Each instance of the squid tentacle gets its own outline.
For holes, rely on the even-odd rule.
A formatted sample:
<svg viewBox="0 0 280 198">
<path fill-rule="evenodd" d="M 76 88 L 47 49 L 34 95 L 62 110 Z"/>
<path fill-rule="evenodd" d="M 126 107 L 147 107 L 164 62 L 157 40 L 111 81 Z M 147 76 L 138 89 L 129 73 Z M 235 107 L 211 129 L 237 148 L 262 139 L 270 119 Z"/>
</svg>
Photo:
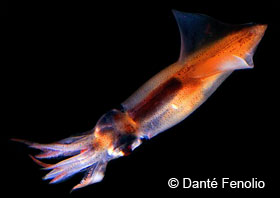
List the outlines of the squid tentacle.
<svg viewBox="0 0 280 198">
<path fill-rule="evenodd" d="M 93 152 L 90 148 L 90 150 L 85 150 L 87 151 L 80 152 L 80 154 L 73 156 L 57 163 L 52 165 L 45 169 L 52 169 L 68 165 L 72 163 L 74 163 L 78 161 L 82 161 L 82 160 L 90 158 L 93 154 Z"/>
<path fill-rule="evenodd" d="M 25 140 L 19 139 L 11 139 L 14 141 L 20 142 L 25 144 L 32 148 L 38 149 L 44 151 L 52 150 L 55 151 L 65 151 L 63 152 L 81 150 L 87 148 L 88 144 L 90 141 L 92 137 L 93 136 L 87 136 L 77 140 L 73 137 L 67 138 L 57 143 L 45 144 L 41 144 Z M 70 143 L 63 143 L 70 140 L 70 138 L 74 142 Z"/>
<path fill-rule="evenodd" d="M 57 183 L 69 178 L 70 177 L 79 172 L 87 170 L 86 176 L 82 179 L 81 183 L 75 186 L 72 190 L 80 188 L 92 183 L 100 181 L 104 175 L 105 167 L 107 167 L 103 165 L 108 163 L 103 161 L 106 159 L 107 151 L 103 150 L 95 149 L 91 143 L 92 137 L 91 135 L 85 136 L 80 136 L 67 138 L 56 143 L 48 144 L 41 144 L 19 139 L 13 139 L 11 140 L 27 144 L 29 147 L 39 149 L 43 151 L 43 152 L 34 156 L 30 155 L 31 159 L 36 163 L 41 166 L 46 170 L 52 170 L 42 178 L 45 180 L 51 179 L 50 183 Z M 45 163 L 37 159 L 54 158 L 61 156 L 73 156 L 57 163 L 51 164 Z M 100 168 L 104 167 L 103 169 Z"/>
<path fill-rule="evenodd" d="M 81 188 L 94 183 L 101 181 L 103 179 L 105 170 L 107 165 L 108 164 L 103 162 L 99 162 L 92 166 L 90 167 L 87 172 L 85 176 L 81 181 L 80 183 L 73 187 L 71 191 Z"/>
<path fill-rule="evenodd" d="M 94 154 L 89 158 L 81 159 L 77 158 L 77 160 L 78 161 L 67 164 L 64 166 L 62 166 L 55 168 L 42 179 L 54 179 L 49 183 L 56 183 L 65 179 L 93 165 L 99 161 L 103 156 L 102 155 Z"/>
<path fill-rule="evenodd" d="M 81 151 L 56 151 L 50 150 L 46 150 L 41 153 L 34 156 L 37 158 L 40 159 L 47 159 L 52 158 L 63 157 L 72 156 L 77 154 Z"/>
</svg>

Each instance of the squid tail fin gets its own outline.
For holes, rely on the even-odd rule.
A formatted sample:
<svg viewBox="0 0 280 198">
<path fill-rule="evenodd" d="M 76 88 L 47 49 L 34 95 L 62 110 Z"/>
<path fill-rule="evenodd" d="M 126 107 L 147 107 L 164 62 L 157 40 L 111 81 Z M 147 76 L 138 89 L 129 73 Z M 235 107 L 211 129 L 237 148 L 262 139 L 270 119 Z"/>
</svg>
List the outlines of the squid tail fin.
<svg viewBox="0 0 280 198">
<path fill-rule="evenodd" d="M 69 178 L 79 172 L 86 172 L 84 177 L 79 184 L 73 187 L 72 191 L 100 181 L 103 179 L 107 163 L 106 159 L 107 155 L 107 152 L 103 150 L 95 149 L 92 143 L 94 138 L 91 132 L 91 134 L 77 136 L 71 137 L 65 139 L 54 143 L 48 144 L 41 144 L 19 139 L 10 139 L 13 141 L 20 142 L 25 144 L 32 148 L 38 149 L 42 151 L 40 154 L 33 156 L 30 155 L 31 159 L 36 163 L 41 166 L 46 170 L 52 170 L 42 178 L 45 180 L 51 180 L 50 183 L 57 183 Z M 69 157 L 55 164 L 51 164 L 45 163 L 38 159 L 43 159 L 56 158 L 59 157 Z"/>
<path fill-rule="evenodd" d="M 180 53 L 179 62 L 183 62 L 187 61 L 188 57 L 196 51 L 198 51 L 226 37 L 230 37 L 231 39 L 229 45 L 237 45 L 233 47 L 235 47 L 241 54 L 234 54 L 238 56 L 242 55 L 242 57 L 252 69 L 253 63 L 253 55 L 257 47 L 265 32 L 267 25 L 263 24 L 250 23 L 235 25 L 227 24 L 205 15 L 200 14 L 186 13 L 175 10 L 172 11 L 175 17 L 180 31 L 181 41 L 181 49 Z"/>
</svg>

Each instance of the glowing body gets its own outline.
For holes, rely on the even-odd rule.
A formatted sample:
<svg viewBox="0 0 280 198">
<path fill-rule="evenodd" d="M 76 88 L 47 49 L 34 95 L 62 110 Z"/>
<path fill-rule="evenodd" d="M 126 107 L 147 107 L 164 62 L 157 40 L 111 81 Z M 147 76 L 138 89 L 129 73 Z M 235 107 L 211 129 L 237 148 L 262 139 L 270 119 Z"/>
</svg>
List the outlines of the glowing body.
<svg viewBox="0 0 280 198">
<path fill-rule="evenodd" d="M 184 119 L 208 98 L 225 79 L 236 69 L 244 69 L 253 67 L 252 57 L 255 49 L 262 37 L 267 25 L 244 24 L 244 25 L 233 26 L 221 23 L 206 16 L 194 14 L 175 12 L 176 19 L 180 29 L 181 35 L 181 52 L 179 60 L 156 75 L 148 81 L 131 96 L 121 104 L 122 108 L 121 110 L 114 109 L 103 115 L 97 123 L 94 129 L 84 135 L 68 138 L 57 143 L 49 144 L 39 144 L 21 140 L 17 140 L 25 143 L 34 148 L 40 149 L 44 152 L 32 158 L 34 161 L 48 169 L 54 169 L 46 175 L 45 179 L 52 179 L 51 183 L 60 181 L 80 171 L 87 170 L 85 178 L 74 189 L 82 187 L 102 180 L 108 161 L 121 156 L 129 154 L 131 151 L 141 144 L 141 138 L 150 138 L 167 129 L 173 126 Z M 74 156 L 55 164 L 45 164 L 35 158 L 50 158 L 59 156 Z"/>
<path fill-rule="evenodd" d="M 131 117 L 139 123 L 139 132 L 150 137 L 173 126 L 185 118 L 209 97 L 229 74 L 235 69 L 250 68 L 254 66 L 244 60 L 251 61 L 252 55 L 250 53 L 262 36 L 266 26 L 262 25 L 247 27 L 232 33 L 223 38 L 219 39 L 214 45 L 207 46 L 192 54 L 184 61 L 179 61 L 160 72 L 146 83 L 135 93 L 122 104 Z M 226 63 L 221 66 L 221 62 Z"/>
</svg>

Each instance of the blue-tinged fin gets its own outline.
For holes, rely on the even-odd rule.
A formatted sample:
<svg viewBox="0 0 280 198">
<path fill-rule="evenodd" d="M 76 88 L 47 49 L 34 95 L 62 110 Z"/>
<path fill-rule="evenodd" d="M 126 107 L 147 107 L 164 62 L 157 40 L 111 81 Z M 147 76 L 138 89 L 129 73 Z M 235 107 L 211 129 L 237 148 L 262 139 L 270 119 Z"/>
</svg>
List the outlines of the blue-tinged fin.
<svg viewBox="0 0 280 198">
<path fill-rule="evenodd" d="M 179 61 L 185 61 L 186 57 L 193 52 L 199 49 L 203 46 L 214 41 L 219 38 L 223 37 L 228 33 L 236 29 L 236 26 L 231 25 L 220 22 L 219 21 L 205 15 L 199 14 L 186 13 L 174 10 L 173 9 L 173 13 L 176 19 L 177 23 L 179 27 L 181 38 L 181 49 L 180 54 Z"/>
</svg>

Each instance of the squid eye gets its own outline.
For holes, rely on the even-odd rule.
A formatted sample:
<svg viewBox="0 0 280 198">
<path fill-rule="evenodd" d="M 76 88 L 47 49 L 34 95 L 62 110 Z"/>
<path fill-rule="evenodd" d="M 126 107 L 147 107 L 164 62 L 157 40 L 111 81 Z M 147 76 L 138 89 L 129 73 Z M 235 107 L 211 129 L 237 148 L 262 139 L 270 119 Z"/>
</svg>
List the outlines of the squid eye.
<svg viewBox="0 0 280 198">
<path fill-rule="evenodd" d="M 126 155 L 129 155 L 132 151 L 132 146 L 135 141 L 136 141 L 137 137 L 134 135 L 128 134 L 124 134 L 126 135 L 121 135 L 118 139 L 117 143 L 116 144 L 116 148 L 117 148 L 123 152 L 125 156 Z"/>
<path fill-rule="evenodd" d="M 128 134 L 130 135 L 122 135 L 119 139 L 119 145 L 130 145 L 135 141 L 137 137 L 134 135 Z"/>
</svg>

